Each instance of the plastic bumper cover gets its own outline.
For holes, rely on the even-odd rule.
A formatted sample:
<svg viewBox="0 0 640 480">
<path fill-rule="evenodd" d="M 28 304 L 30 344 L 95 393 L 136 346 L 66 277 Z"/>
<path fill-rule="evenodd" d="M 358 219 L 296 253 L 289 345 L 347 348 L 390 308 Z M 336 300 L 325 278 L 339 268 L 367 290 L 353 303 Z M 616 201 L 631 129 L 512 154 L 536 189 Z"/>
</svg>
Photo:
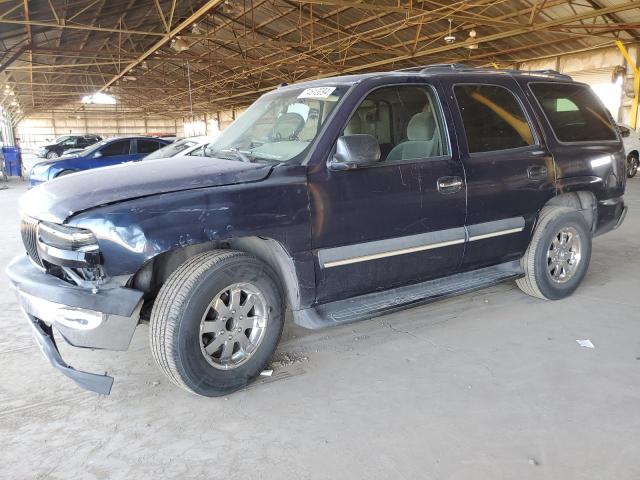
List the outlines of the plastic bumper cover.
<svg viewBox="0 0 640 480">
<path fill-rule="evenodd" d="M 19 302 L 33 329 L 42 351 L 53 366 L 85 388 L 101 393 L 109 392 L 112 378 L 78 371 L 63 362 L 52 335 L 54 327 L 68 343 L 77 347 L 117 350 L 127 350 L 139 319 L 139 314 L 142 303 L 142 292 L 126 288 L 114 288 L 95 292 L 69 284 L 41 270 L 24 255 L 13 260 L 7 269 L 7 273 L 16 292 Z M 110 386 L 106 387 L 107 380 L 96 381 L 95 377 L 107 378 Z"/>
<path fill-rule="evenodd" d="M 601 235 L 617 228 L 622 224 L 626 216 L 627 210 L 623 197 L 618 197 L 598 202 L 597 205 L 597 222 L 595 226 L 594 236 Z"/>
</svg>

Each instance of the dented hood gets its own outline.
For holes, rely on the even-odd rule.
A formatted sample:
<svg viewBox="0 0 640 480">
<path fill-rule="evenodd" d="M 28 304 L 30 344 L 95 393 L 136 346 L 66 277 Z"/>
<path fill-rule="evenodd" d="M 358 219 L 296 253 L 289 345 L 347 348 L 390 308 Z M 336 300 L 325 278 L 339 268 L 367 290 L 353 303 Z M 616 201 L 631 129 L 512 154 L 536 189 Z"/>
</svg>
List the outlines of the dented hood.
<svg viewBox="0 0 640 480">
<path fill-rule="evenodd" d="M 184 190 L 260 181 L 268 176 L 272 166 L 269 165 L 204 157 L 186 156 L 129 163 L 81 172 L 59 178 L 35 187 L 22 197 L 20 207 L 23 214 L 37 219 L 61 223 L 74 214 L 99 206 L 141 197 Z"/>
</svg>

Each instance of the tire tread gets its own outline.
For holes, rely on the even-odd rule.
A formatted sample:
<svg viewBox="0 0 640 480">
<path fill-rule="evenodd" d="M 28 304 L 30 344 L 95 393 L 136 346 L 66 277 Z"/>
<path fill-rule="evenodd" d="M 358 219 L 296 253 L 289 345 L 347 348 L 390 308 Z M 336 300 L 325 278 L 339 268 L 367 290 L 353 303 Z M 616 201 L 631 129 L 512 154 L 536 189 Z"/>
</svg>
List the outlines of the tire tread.
<svg viewBox="0 0 640 480">
<path fill-rule="evenodd" d="M 533 297 L 547 300 L 548 298 L 544 295 L 540 289 L 536 279 L 535 254 L 539 244 L 543 237 L 546 225 L 564 214 L 576 211 L 570 207 L 558 206 L 546 206 L 541 211 L 538 217 L 538 222 L 536 226 L 530 243 L 525 253 L 521 259 L 521 265 L 524 271 L 524 277 L 516 280 L 517 286 L 525 293 Z"/>
<path fill-rule="evenodd" d="M 176 363 L 176 358 L 179 358 L 180 352 L 176 350 L 174 340 L 177 334 L 179 322 L 191 291 L 205 273 L 219 264 L 232 258 L 242 256 L 254 258 L 244 252 L 232 250 L 213 250 L 198 254 L 188 259 L 173 272 L 162 286 L 156 298 L 150 317 L 150 346 L 153 358 L 163 373 L 176 385 L 192 393 L 196 393 L 183 381 Z"/>
</svg>

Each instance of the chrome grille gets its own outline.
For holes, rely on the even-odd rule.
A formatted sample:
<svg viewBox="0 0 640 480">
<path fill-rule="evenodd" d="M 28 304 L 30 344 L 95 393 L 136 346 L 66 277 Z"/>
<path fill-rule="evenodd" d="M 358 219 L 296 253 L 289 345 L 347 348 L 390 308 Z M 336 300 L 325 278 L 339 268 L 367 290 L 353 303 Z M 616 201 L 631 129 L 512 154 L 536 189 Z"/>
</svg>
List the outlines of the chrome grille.
<svg viewBox="0 0 640 480">
<path fill-rule="evenodd" d="M 38 221 L 29 217 L 23 217 L 21 224 L 21 236 L 28 256 L 36 263 L 41 266 L 43 265 L 37 250 L 37 229 Z"/>
</svg>

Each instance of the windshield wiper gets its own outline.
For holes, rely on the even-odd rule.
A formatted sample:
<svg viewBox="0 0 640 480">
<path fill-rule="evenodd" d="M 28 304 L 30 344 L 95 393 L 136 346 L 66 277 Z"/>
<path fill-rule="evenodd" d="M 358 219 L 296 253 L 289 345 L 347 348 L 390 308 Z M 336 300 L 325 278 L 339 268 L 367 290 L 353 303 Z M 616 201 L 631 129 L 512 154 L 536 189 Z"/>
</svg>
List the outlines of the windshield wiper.
<svg viewBox="0 0 640 480">
<path fill-rule="evenodd" d="M 253 161 L 251 157 L 237 148 L 228 148 L 213 152 L 211 156 L 218 156 L 222 158 L 231 159 L 231 160 L 239 158 L 241 159 L 241 161 L 250 163 Z M 218 154 L 231 153 L 233 158 L 229 158 Z"/>
</svg>

